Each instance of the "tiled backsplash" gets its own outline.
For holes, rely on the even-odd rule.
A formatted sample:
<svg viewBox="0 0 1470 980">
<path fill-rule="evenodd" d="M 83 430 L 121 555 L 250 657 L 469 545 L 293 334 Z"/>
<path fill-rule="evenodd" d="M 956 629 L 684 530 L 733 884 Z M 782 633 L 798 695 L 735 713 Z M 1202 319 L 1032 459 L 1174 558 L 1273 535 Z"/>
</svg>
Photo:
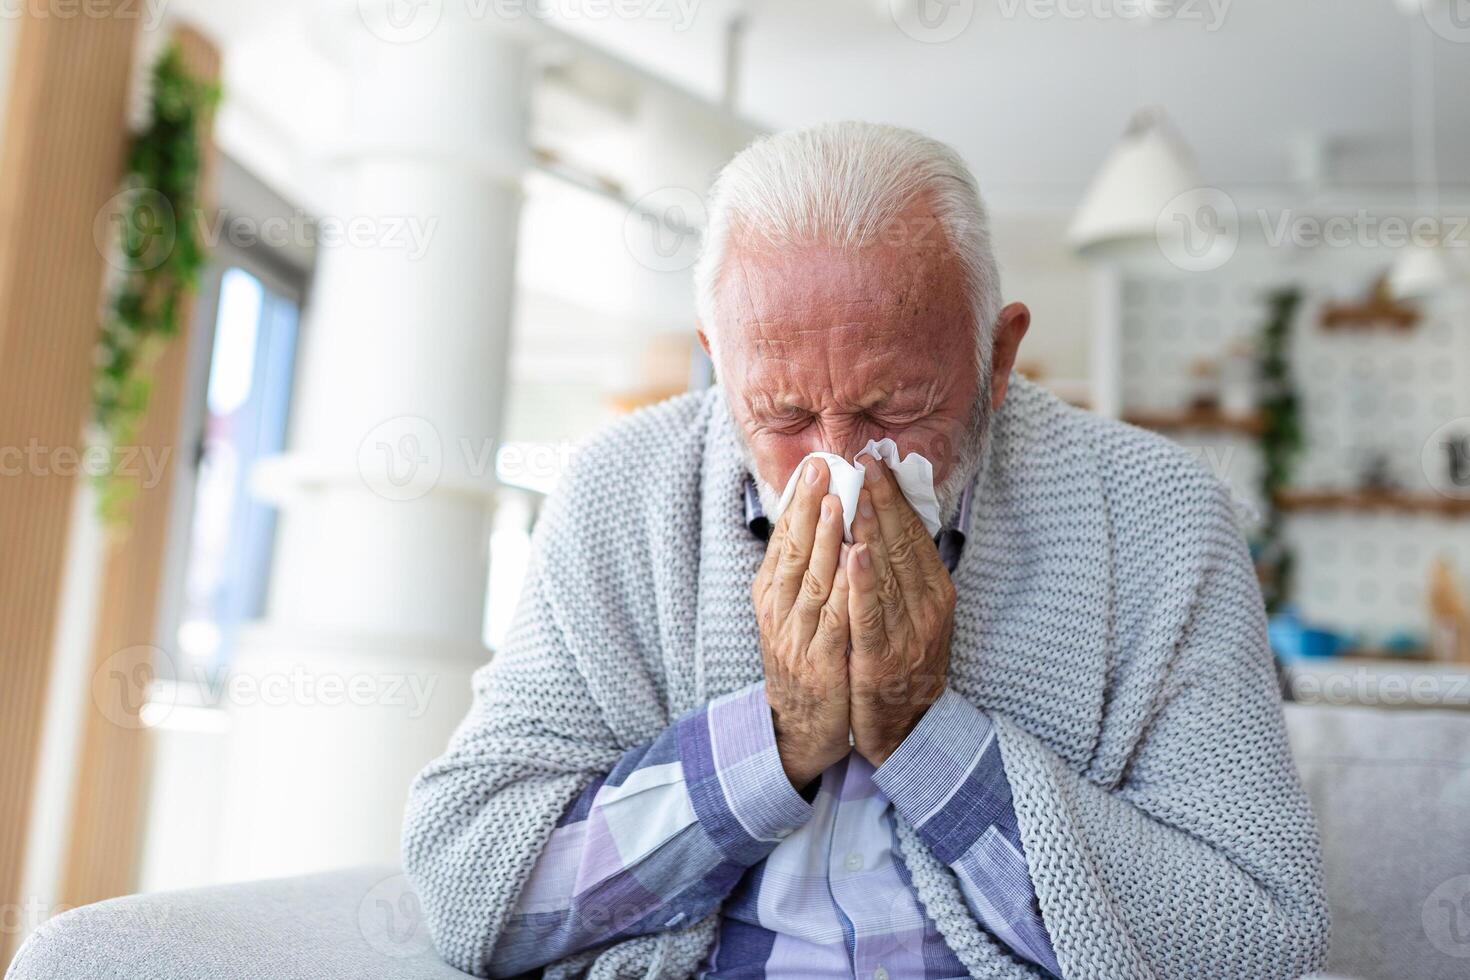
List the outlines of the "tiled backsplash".
<svg viewBox="0 0 1470 980">
<path fill-rule="evenodd" d="M 1306 292 L 1294 328 L 1292 356 L 1307 444 L 1296 471 L 1296 485 L 1311 489 L 1354 489 L 1377 456 L 1391 485 L 1420 495 L 1433 493 L 1424 471 L 1425 442 L 1447 421 L 1470 416 L 1470 314 L 1454 299 L 1427 307 L 1420 323 L 1406 333 L 1384 328 L 1326 330 L 1318 324 L 1322 303 L 1362 292 L 1363 278 L 1297 279 Z M 1470 579 L 1470 519 L 1435 515 L 1323 510 L 1290 514 L 1286 530 L 1297 556 L 1294 596 L 1306 617 L 1339 629 L 1364 633 L 1366 642 L 1377 643 L 1396 630 L 1423 632 L 1427 626 L 1424 591 L 1429 564 L 1437 554 L 1447 556 L 1463 578 Z M 1125 410 L 1165 411 L 1186 408 L 1196 387 L 1191 368 L 1199 359 L 1224 360 L 1233 343 L 1254 339 L 1268 313 L 1262 297 L 1282 280 L 1212 277 L 1205 279 L 1128 279 L 1123 288 L 1122 386 Z M 1252 506 L 1258 506 L 1259 453 L 1249 435 L 1191 429 L 1171 434 L 1200 454 L 1202 461 Z M 1444 458 L 1431 447 L 1430 465 L 1444 466 Z"/>
</svg>

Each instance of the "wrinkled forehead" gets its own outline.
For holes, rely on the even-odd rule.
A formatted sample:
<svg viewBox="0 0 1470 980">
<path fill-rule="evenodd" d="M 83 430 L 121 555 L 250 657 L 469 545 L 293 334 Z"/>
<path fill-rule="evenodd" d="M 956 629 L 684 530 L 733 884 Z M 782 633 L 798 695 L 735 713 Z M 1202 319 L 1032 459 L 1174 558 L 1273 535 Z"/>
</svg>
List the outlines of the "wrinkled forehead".
<svg viewBox="0 0 1470 980">
<path fill-rule="evenodd" d="M 763 366 L 776 370 L 785 362 L 839 355 L 849 358 L 889 356 L 927 367 L 957 357 L 972 356 L 975 334 L 962 267 L 947 248 L 918 248 L 884 243 L 859 247 L 764 247 L 732 250 L 715 296 L 719 347 L 754 371 Z"/>
</svg>

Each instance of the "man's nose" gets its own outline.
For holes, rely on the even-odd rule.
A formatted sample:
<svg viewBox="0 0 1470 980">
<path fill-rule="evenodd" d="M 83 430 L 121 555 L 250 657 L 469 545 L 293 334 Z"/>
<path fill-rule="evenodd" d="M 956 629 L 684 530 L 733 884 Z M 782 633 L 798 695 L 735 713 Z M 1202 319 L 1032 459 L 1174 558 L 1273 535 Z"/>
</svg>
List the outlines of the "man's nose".
<svg viewBox="0 0 1470 980">
<path fill-rule="evenodd" d="M 849 461 L 865 448 L 870 440 L 883 438 L 883 434 L 872 425 L 849 419 L 841 419 L 815 426 L 812 443 L 807 450 L 831 453 Z"/>
</svg>

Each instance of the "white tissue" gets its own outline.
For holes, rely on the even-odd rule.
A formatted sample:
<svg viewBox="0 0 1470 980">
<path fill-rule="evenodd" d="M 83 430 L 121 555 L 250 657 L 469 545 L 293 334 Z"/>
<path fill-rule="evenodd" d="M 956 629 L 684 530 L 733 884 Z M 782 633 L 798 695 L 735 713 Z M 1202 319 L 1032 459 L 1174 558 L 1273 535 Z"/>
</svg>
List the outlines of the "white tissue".
<svg viewBox="0 0 1470 980">
<path fill-rule="evenodd" d="M 815 457 L 827 462 L 830 475 L 828 492 L 839 497 L 842 505 L 845 540 L 852 542 L 851 529 L 866 467 L 859 460 L 865 455 L 881 460 L 893 471 L 900 488 L 931 536 L 938 533 L 941 523 L 938 501 L 934 490 L 932 464 L 924 456 L 912 452 L 900 461 L 894 440 L 887 438 L 881 440 L 872 440 L 856 455 L 852 464 L 837 455 L 821 452 L 811 453 L 800 462 L 789 479 L 774 513 L 769 517 L 772 523 L 779 519 L 793 498 L 805 464 Z"/>
</svg>

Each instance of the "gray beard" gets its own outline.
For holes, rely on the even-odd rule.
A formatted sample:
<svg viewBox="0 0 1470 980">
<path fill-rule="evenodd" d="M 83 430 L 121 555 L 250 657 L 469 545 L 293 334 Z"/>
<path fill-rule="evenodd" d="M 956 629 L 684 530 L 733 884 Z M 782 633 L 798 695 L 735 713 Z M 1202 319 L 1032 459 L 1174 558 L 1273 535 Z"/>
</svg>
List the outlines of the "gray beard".
<svg viewBox="0 0 1470 980">
<path fill-rule="evenodd" d="M 980 390 L 974 403 L 964 437 L 948 476 L 935 490 L 940 512 L 946 522 L 954 519 L 964 490 L 981 468 L 989 445 L 989 431 L 992 413 L 990 391 L 992 386 L 988 364 L 981 372 Z M 784 487 L 776 488 L 762 478 L 743 431 L 736 425 L 736 434 L 745 466 L 755 485 L 764 513 L 769 516 L 776 513 Z M 906 447 L 900 446 L 899 451 L 902 457 Z"/>
</svg>

